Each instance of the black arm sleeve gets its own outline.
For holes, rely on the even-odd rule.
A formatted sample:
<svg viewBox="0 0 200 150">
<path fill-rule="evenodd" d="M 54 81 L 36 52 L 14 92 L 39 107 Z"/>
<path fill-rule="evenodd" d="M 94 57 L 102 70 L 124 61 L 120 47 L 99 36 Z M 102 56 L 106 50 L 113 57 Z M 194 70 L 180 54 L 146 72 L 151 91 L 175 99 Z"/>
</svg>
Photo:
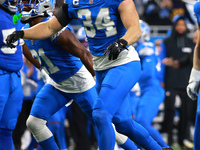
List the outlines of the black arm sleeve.
<svg viewBox="0 0 200 150">
<path fill-rule="evenodd" d="M 67 4 L 63 4 L 56 13 L 55 16 L 58 20 L 59 22 L 63 27 L 69 24 L 69 22 L 72 20 L 69 16 L 68 11 L 68 5 Z"/>
</svg>

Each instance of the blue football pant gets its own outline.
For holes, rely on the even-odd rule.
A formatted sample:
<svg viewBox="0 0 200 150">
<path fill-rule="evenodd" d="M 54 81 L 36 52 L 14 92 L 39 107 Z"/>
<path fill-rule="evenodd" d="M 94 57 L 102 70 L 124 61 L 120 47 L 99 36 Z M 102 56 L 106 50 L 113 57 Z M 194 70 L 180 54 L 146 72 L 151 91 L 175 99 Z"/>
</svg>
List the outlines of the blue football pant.
<svg viewBox="0 0 200 150">
<path fill-rule="evenodd" d="M 0 90 L 0 149 L 3 150 L 13 150 L 14 146 L 12 138 L 12 132 L 14 129 L 16 125 L 17 121 L 17 119 L 21 110 L 23 101 L 23 93 L 21 83 L 21 79 L 19 74 L 17 73 L 7 73 L 1 70 L 0 71 L 0 83 L 1 81 Z"/>
<path fill-rule="evenodd" d="M 82 110 L 87 116 L 89 120 L 93 122 L 92 119 L 92 107 L 97 96 L 96 90 L 95 87 L 92 88 L 82 93 L 65 93 L 58 90 L 51 85 L 50 84 L 46 84 L 37 95 L 32 107 L 30 115 L 46 120 L 47 120 L 54 114 L 64 106 L 68 102 L 72 99 L 77 103 Z M 54 139 L 49 139 L 50 140 L 49 142 L 47 138 L 43 143 L 38 143 L 45 145 L 46 143 L 51 142 L 52 144 L 53 140 Z M 52 145 L 52 149 L 56 149 L 53 147 Z M 43 147 L 43 149 L 45 149 L 44 145 Z"/>
<path fill-rule="evenodd" d="M 141 126 L 135 122 L 133 120 L 131 116 L 131 108 L 129 103 L 130 99 L 127 95 L 138 80 L 140 76 L 141 70 L 141 65 L 139 61 L 134 61 L 120 66 L 114 67 L 110 69 L 102 71 L 95 71 L 96 77 L 96 85 L 98 94 L 98 98 L 94 105 L 93 116 L 94 121 L 98 129 L 99 134 L 99 146 L 100 150 L 113 150 L 115 143 L 115 137 L 114 130 L 111 123 L 112 122 L 114 123 L 118 132 L 128 136 L 131 140 L 148 150 L 161 150 L 162 148 L 151 138 L 146 130 Z"/>
<path fill-rule="evenodd" d="M 163 147 L 168 147 L 168 146 L 164 141 L 159 131 L 152 126 L 152 122 L 154 118 L 157 114 L 158 113 L 160 104 L 163 102 L 165 96 L 165 92 L 163 88 L 162 87 L 158 85 L 155 85 L 148 88 L 142 93 L 141 94 L 140 99 L 138 102 L 136 109 L 136 114 L 135 121 L 142 125 L 149 133 L 157 143 Z"/>
<path fill-rule="evenodd" d="M 197 103 L 197 107 L 196 120 L 195 125 L 194 140 L 194 150 L 199 150 L 200 148 L 200 89 L 199 91 Z"/>
</svg>

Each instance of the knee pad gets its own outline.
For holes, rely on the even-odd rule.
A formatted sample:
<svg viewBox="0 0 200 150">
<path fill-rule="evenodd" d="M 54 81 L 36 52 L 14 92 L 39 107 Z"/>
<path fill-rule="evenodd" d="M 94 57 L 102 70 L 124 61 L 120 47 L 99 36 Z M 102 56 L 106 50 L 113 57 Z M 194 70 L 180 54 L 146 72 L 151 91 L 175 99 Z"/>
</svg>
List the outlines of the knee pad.
<svg viewBox="0 0 200 150">
<path fill-rule="evenodd" d="M 100 125 L 100 126 L 105 124 L 110 123 L 112 122 L 112 118 L 111 114 L 107 111 L 102 109 L 97 109 L 93 110 L 92 116 L 93 114 L 93 119 L 94 123 L 98 126 Z"/>
<path fill-rule="evenodd" d="M 47 121 L 33 116 L 31 114 L 27 120 L 26 124 L 29 129 L 32 133 L 38 143 L 43 141 L 51 137 L 52 136 L 53 136 L 52 132 L 48 129 L 46 125 Z"/>
<path fill-rule="evenodd" d="M 115 128 L 114 124 L 112 124 L 115 131 L 116 140 L 117 144 L 121 145 L 125 143 L 128 138 L 128 137 L 117 132 Z"/>
</svg>

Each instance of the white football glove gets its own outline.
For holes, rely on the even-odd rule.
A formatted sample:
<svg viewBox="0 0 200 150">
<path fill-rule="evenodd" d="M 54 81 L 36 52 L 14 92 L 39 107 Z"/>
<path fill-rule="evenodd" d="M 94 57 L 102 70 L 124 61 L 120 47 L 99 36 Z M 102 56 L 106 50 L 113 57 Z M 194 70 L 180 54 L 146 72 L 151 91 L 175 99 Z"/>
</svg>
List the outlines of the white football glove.
<svg viewBox="0 0 200 150">
<path fill-rule="evenodd" d="M 192 69 L 190 76 L 189 83 L 187 87 L 187 93 L 189 97 L 193 100 L 197 100 L 199 88 L 200 86 L 200 71 L 197 70 L 193 68 Z"/>
</svg>

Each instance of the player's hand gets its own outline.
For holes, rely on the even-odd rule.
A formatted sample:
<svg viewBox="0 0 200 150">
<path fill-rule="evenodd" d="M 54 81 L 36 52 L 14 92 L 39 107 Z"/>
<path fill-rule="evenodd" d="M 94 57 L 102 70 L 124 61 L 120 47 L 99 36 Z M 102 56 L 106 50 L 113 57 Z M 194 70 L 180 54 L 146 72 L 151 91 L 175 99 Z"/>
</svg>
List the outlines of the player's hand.
<svg viewBox="0 0 200 150">
<path fill-rule="evenodd" d="M 197 19 L 198 26 L 200 27 L 200 1 L 199 1 L 195 3 L 194 8 L 194 12 Z"/>
<path fill-rule="evenodd" d="M 120 39 L 118 40 L 107 47 L 108 48 L 104 51 L 104 55 L 110 54 L 109 55 L 109 60 L 113 60 L 117 59 L 118 56 L 121 51 L 125 48 L 126 48 L 127 44 L 127 41 L 123 39 Z"/>
<path fill-rule="evenodd" d="M 6 40 L 6 44 L 11 48 L 15 48 L 16 46 L 12 43 L 16 42 L 16 41 L 24 36 L 24 31 L 22 30 L 18 31 L 14 31 L 12 34 L 8 35 L 7 39 Z"/>
<path fill-rule="evenodd" d="M 193 100 L 197 100 L 199 88 L 200 86 L 200 71 L 196 70 L 193 68 L 191 72 L 191 73 L 188 86 L 187 87 L 187 93 L 189 97 Z"/>
</svg>

